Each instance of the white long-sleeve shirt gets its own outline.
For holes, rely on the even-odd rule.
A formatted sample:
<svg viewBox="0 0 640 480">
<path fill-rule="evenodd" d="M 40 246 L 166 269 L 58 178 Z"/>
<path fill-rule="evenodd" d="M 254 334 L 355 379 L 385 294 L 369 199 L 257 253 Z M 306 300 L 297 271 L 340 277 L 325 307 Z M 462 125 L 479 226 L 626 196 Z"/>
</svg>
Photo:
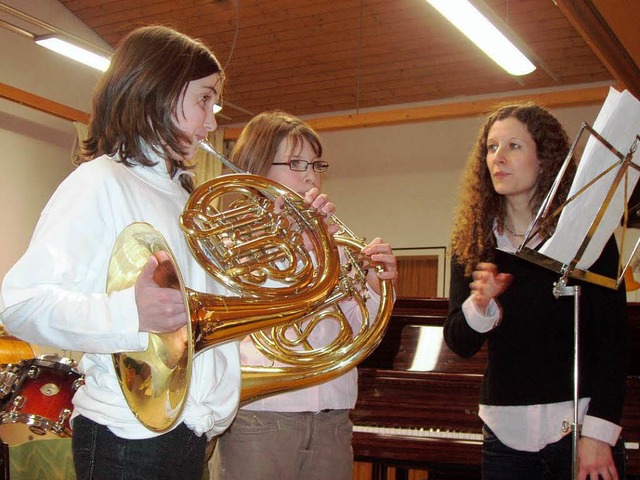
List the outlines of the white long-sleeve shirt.
<svg viewBox="0 0 640 480">
<path fill-rule="evenodd" d="M 167 172 L 165 162 L 159 158 L 156 167 L 128 167 L 104 155 L 78 167 L 58 188 L 43 211 L 27 251 L 5 276 L 2 288 L 2 298 L 6 309 L 0 314 L 0 318 L 10 333 L 31 343 L 84 352 L 79 368 L 86 381 L 73 397 L 74 415 L 80 414 L 108 427 L 118 436 L 131 439 L 149 438 L 158 435 L 141 424 L 129 409 L 115 375 L 111 353 L 126 351 L 143 351 L 147 348 L 148 334 L 140 332 L 133 287 L 107 295 L 105 291 L 108 264 L 115 240 L 125 227 L 134 222 L 147 222 L 160 231 L 173 251 L 186 286 L 196 291 L 223 294 L 229 293 L 210 278 L 191 255 L 178 222 L 188 194 L 181 186 L 177 175 L 172 179 Z M 240 379 L 238 342 L 229 342 L 199 353 L 194 360 L 189 392 L 180 420 L 198 434 L 206 433 L 210 437 L 225 430 L 235 415 L 239 399 Z"/>
</svg>

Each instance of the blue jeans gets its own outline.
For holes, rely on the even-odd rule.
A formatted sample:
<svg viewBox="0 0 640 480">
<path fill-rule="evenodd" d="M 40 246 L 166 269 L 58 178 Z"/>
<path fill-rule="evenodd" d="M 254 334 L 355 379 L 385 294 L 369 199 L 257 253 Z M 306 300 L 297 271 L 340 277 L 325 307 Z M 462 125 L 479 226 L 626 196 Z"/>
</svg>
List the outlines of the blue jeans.
<svg viewBox="0 0 640 480">
<path fill-rule="evenodd" d="M 484 437 L 482 451 L 482 480 L 572 480 L 572 434 L 567 435 L 557 442 L 549 445 L 538 452 L 529 452 L 512 449 L 503 444 L 485 424 L 483 431 Z M 624 479 L 624 441 L 620 438 L 618 442 L 612 449 L 612 454 L 620 480 Z"/>
<path fill-rule="evenodd" d="M 181 479 L 200 480 L 203 472 L 206 443 L 206 435 L 198 437 L 183 424 L 164 434 L 150 439 L 134 440 L 123 439 L 115 435 L 105 426 L 96 423 L 82 416 L 73 419 L 73 429 L 72 446 L 77 480 L 170 480 Z"/>
</svg>

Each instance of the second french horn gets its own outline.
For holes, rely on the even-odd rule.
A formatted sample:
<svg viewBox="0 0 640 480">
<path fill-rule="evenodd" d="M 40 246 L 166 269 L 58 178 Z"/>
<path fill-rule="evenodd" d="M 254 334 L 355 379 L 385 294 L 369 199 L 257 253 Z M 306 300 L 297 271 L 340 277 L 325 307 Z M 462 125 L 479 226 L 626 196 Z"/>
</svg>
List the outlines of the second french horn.
<svg viewBox="0 0 640 480">
<path fill-rule="evenodd" d="M 251 338 L 257 348 L 274 364 L 270 366 L 242 365 L 242 380 L 241 403 L 245 404 L 262 397 L 326 382 L 353 368 L 370 354 L 379 344 L 386 330 L 393 306 L 393 290 L 390 280 L 380 281 L 380 301 L 375 318 L 371 317 L 367 304 L 369 294 L 366 285 L 367 268 L 382 268 L 376 265 L 368 266 L 360 251 L 366 246 L 364 239 L 357 237 L 337 216 L 332 216 L 330 221 L 339 228 L 332 238 L 343 253 L 339 261 L 338 278 L 330 295 L 310 313 L 300 315 L 294 320 L 252 333 Z M 336 334 L 328 344 L 313 346 L 309 340 L 312 332 L 322 322 L 332 322 L 335 326 Z M 341 300 L 350 299 L 360 312 L 360 329 L 354 331 L 340 305 Z M 243 173 L 238 168 L 217 152 L 208 142 L 202 141 L 201 147 L 235 172 Z M 328 267 L 318 259 L 316 269 L 322 270 Z M 295 192 L 292 197 L 301 200 Z M 333 253 L 338 256 L 337 248 Z"/>
</svg>

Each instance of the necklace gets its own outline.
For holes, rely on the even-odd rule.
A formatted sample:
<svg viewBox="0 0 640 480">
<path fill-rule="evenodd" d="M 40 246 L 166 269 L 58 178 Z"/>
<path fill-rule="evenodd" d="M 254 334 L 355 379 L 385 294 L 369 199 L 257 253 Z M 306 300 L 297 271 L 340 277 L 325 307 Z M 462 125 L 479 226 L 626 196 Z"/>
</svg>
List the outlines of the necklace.
<svg viewBox="0 0 640 480">
<path fill-rule="evenodd" d="M 505 221 L 505 223 L 503 225 L 504 227 L 507 231 L 509 233 L 515 237 L 517 237 L 524 238 L 525 234 L 518 234 L 516 233 L 507 226 Z"/>
</svg>

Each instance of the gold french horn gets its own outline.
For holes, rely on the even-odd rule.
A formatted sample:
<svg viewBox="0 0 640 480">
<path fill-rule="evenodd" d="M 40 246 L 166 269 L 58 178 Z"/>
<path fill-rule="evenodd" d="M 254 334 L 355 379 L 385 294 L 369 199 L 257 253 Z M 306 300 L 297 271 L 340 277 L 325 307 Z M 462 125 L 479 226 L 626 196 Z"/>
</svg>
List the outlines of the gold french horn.
<svg viewBox="0 0 640 480">
<path fill-rule="evenodd" d="M 283 323 L 250 334 L 254 344 L 273 364 L 269 366 L 241 365 L 242 382 L 240 403 L 245 404 L 263 397 L 330 381 L 356 366 L 375 350 L 384 336 L 393 308 L 393 291 L 391 280 L 380 281 L 380 301 L 375 318 L 371 318 L 367 304 L 369 294 L 366 285 L 367 268 L 383 269 L 378 265 L 366 265 L 360 251 L 366 246 L 365 240 L 359 237 L 334 215 L 329 220 L 339 228 L 333 235 L 336 245 L 342 247 L 343 255 L 341 259 L 338 279 L 331 294 L 311 312 L 300 314 L 296 320 Z M 313 345 L 310 339 L 313 331 L 319 324 L 328 322 L 334 325 L 335 335 L 327 344 Z M 360 328 L 355 332 L 342 309 L 340 302 L 346 299 L 351 299 L 351 308 L 358 308 L 360 315 Z M 208 142 L 202 141 L 201 147 L 235 172 L 245 173 L 218 152 Z M 195 253 L 199 250 L 192 244 L 192 250 L 203 267 L 207 268 L 206 258 Z M 192 242 L 196 232 L 187 232 Z M 318 260 L 318 269 L 324 268 L 322 262 Z"/>
<path fill-rule="evenodd" d="M 175 332 L 163 334 L 150 334 L 148 348 L 143 352 L 121 352 L 113 355 L 116 374 L 127 403 L 138 420 L 151 430 L 164 431 L 171 428 L 181 413 L 187 396 L 193 356 L 209 347 L 295 318 L 309 312 L 331 292 L 338 277 L 339 263 L 336 256 L 335 242 L 315 214 L 301 207 L 288 209 L 288 218 L 273 213 L 273 201 L 268 201 L 292 192 L 273 182 L 253 176 L 241 181 L 246 203 L 254 199 L 261 204 L 244 211 L 217 212 L 209 205 L 196 215 L 191 215 L 194 199 L 204 196 L 208 202 L 209 192 L 233 190 L 234 179 L 215 179 L 195 191 L 181 219 L 192 229 L 204 229 L 207 233 L 206 238 L 188 239 L 190 246 L 197 249 L 200 242 L 210 249 L 204 255 L 208 262 L 207 269 L 234 291 L 245 289 L 250 293 L 242 298 L 230 297 L 196 292 L 185 287 L 170 248 L 160 233 L 146 223 L 132 223 L 117 238 L 110 262 L 107 283 L 107 293 L 131 287 L 151 255 L 165 252 L 171 260 L 162 262 L 153 279 L 161 286 L 182 290 L 189 321 L 186 326 Z M 302 241 L 302 234 L 307 234 L 325 269 L 313 269 L 313 262 Z M 260 285 L 267 285 L 273 278 L 282 288 L 264 286 L 265 294 L 261 296 L 256 293 Z"/>
<path fill-rule="evenodd" d="M 382 338 L 392 308 L 392 290 L 388 281 L 382 281 L 382 298 L 375 323 L 370 319 L 366 307 L 365 271 L 360 253 L 364 243 L 335 218 L 341 227 L 337 235 L 329 234 L 326 225 L 295 192 L 269 179 L 245 173 L 219 176 L 199 186 L 191 195 L 180 218 L 181 225 L 193 255 L 206 271 L 240 297 L 232 297 L 196 292 L 185 287 L 171 250 L 159 232 L 146 223 L 135 223 L 126 228 L 116 240 L 109 267 L 107 293 L 131 287 L 151 255 L 166 255 L 170 260 L 161 262 L 153 279 L 160 285 L 181 290 L 190 321 L 180 330 L 166 334 L 149 334 L 149 347 L 143 352 L 125 352 L 113 354 L 114 365 L 122 391 L 131 410 L 142 424 L 153 431 L 165 431 L 171 428 L 180 416 L 187 396 L 193 356 L 219 343 L 251 335 L 258 348 L 270 358 L 290 365 L 278 368 L 242 366 L 241 402 L 326 381 L 353 367 L 374 349 Z M 308 332 L 309 324 L 318 321 L 331 321 L 340 324 L 339 333 L 330 346 L 312 347 L 307 340 L 289 342 L 290 331 Z M 363 318 L 362 328 L 355 336 L 337 305 L 342 298 L 355 298 Z M 203 148 L 237 171 L 235 167 L 205 142 L 200 142 Z M 337 245 L 345 247 L 347 262 L 341 266 Z M 284 198 L 283 211 L 275 212 L 276 198 Z M 311 250 L 303 244 L 305 236 L 312 245 Z M 319 320 L 310 320 L 315 311 Z"/>
</svg>

